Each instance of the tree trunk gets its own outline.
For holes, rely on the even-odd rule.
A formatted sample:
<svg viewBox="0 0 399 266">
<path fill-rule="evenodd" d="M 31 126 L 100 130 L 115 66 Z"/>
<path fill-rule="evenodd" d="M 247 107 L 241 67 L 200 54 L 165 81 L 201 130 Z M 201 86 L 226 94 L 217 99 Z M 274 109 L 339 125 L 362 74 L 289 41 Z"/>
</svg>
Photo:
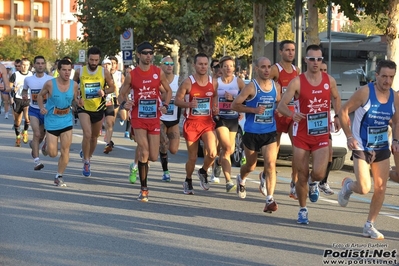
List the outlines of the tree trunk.
<svg viewBox="0 0 399 266">
<path fill-rule="evenodd" d="M 179 56 L 180 60 L 179 84 L 190 75 L 194 72 L 193 65 L 194 57 L 198 50 L 191 45 L 190 45 L 183 42 L 180 42 Z"/>
<path fill-rule="evenodd" d="M 319 31 L 318 26 L 318 9 L 319 8 L 315 7 L 316 0 L 309 0 L 307 1 L 308 11 L 308 24 L 306 28 L 306 42 L 307 46 L 310 45 L 314 44 L 318 45 L 320 44 L 320 40 L 318 34 Z"/>
<path fill-rule="evenodd" d="M 253 3 L 253 51 L 252 56 L 253 60 L 254 60 L 260 57 L 264 56 L 265 39 L 266 23 L 266 17 L 265 19 L 266 11 L 266 4 Z"/>
<path fill-rule="evenodd" d="M 388 59 L 393 61 L 399 64 L 399 41 L 398 37 L 399 21 L 399 0 L 390 0 L 388 10 L 389 10 L 388 17 L 388 24 L 386 32 L 387 42 L 387 55 Z M 399 91 L 399 84 L 398 69 L 392 87 L 395 91 Z"/>
</svg>

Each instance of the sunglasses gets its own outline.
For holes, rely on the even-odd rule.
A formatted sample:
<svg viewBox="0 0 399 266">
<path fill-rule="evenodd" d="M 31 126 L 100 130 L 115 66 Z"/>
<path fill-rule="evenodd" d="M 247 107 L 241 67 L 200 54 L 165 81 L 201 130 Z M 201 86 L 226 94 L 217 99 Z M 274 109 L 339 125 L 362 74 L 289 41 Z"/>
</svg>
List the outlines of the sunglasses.
<svg viewBox="0 0 399 266">
<path fill-rule="evenodd" d="M 163 64 L 167 66 L 174 66 L 174 62 L 164 62 Z"/>
<path fill-rule="evenodd" d="M 139 53 L 143 55 L 148 55 L 148 54 L 152 55 L 155 53 L 152 51 L 143 51 Z"/>
<path fill-rule="evenodd" d="M 306 59 L 312 62 L 316 61 L 320 62 L 325 58 L 323 57 L 306 57 Z"/>
</svg>

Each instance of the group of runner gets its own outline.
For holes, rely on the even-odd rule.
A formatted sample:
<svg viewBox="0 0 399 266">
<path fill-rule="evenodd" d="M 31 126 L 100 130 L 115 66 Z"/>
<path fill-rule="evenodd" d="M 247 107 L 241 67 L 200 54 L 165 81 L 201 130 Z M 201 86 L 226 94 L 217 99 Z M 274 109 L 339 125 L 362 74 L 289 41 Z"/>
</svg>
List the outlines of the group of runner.
<svg viewBox="0 0 399 266">
<path fill-rule="evenodd" d="M 352 193 L 366 193 L 371 189 L 370 164 L 374 180 L 374 192 L 367 221 L 363 229 L 363 235 L 376 239 L 385 238 L 374 226 L 374 222 L 381 208 L 389 174 L 389 158 L 391 151 L 395 154 L 399 152 L 398 96 L 391 88 L 396 71 L 396 63 L 388 60 L 379 61 L 376 71 L 376 81 L 361 88 L 342 106 L 335 79 L 324 72 L 322 49 L 316 45 L 307 46 L 305 60 L 307 69 L 303 74 L 293 63 L 295 55 L 295 42 L 283 41 L 280 45 L 281 62 L 272 65 L 268 58 L 261 57 L 254 60 L 254 78 L 246 86 L 242 79 L 235 77 L 235 60 L 229 56 L 223 56 L 220 60 L 212 62 L 213 77 L 208 75 L 209 61 L 208 55 L 199 52 L 194 58 L 194 73 L 178 84 L 178 78 L 173 72 L 174 62 L 170 56 L 161 59 L 161 68 L 153 65 L 154 48 L 150 42 L 139 43 L 136 50 L 138 65 L 124 76 L 117 72 L 117 60 L 111 56 L 100 65 L 101 51 L 95 47 L 88 49 L 88 64 L 76 71 L 71 80 L 72 63 L 66 59 L 60 60 L 57 66 L 58 76 L 54 78 L 44 74 L 46 61 L 41 55 L 34 58 L 35 74 L 28 77 L 20 84 L 21 71 L 10 79 L 10 88 L 6 80 L 0 90 L 16 92 L 14 113 L 20 116 L 28 100 L 29 104 L 29 117 L 25 119 L 23 138 L 25 143 L 25 133 L 30 124 L 34 133 L 31 145 L 36 171 L 44 167 L 39 158 L 39 145 L 43 140 L 42 153 L 55 157 L 58 153 L 58 138 L 61 144 L 61 152 L 54 184 L 58 186 L 66 186 L 62 177 L 69 159 L 69 150 L 72 140 L 72 125 L 71 105 L 75 102 L 83 134 L 81 157 L 83 161 L 82 174 L 88 178 L 91 174 L 91 159 L 97 144 L 97 139 L 105 116 L 106 132 L 104 154 L 113 150 L 112 129 L 118 108 L 130 116 L 133 139 L 137 142 L 135 161 L 131 166 L 130 181 L 135 184 L 137 174 L 140 181 L 139 201 L 147 202 L 149 198 L 148 179 L 149 161 L 156 161 L 159 155 L 163 171 L 161 180 L 171 182 L 171 174 L 168 168 L 168 150 L 172 155 L 178 151 L 180 114 L 183 113 L 183 136 L 186 140 L 188 159 L 185 165 L 186 177 L 183 183 L 183 194 L 194 195 L 193 176 L 200 140 L 203 144 L 204 154 L 203 166 L 196 172 L 202 190 L 210 190 L 208 171 L 213 165 L 213 176 L 223 173 L 226 184 L 226 192 L 236 191 L 240 198 L 246 199 L 246 178 L 255 169 L 259 151 L 264 158 L 264 169 L 259 175 L 259 191 L 267 200 L 263 212 L 275 212 L 279 208 L 274 196 L 276 181 L 276 163 L 281 133 L 288 133 L 293 145 L 292 178 L 289 195 L 299 202 L 298 223 L 308 224 L 307 196 L 312 203 L 318 201 L 320 189 L 327 195 L 335 194 L 328 186 L 327 179 L 331 164 L 330 110 L 332 105 L 335 111 L 334 120 L 335 130 L 342 128 L 347 137 L 349 149 L 353 150 L 353 157 L 356 181 L 346 177 L 337 199 L 341 206 L 346 206 Z M 246 161 L 236 178 L 236 183 L 232 182 L 230 157 L 234 149 L 238 122 L 244 113 L 245 119 L 243 141 Z M 391 120 L 393 131 L 393 139 L 391 147 L 388 138 L 388 124 Z M 18 116 L 14 124 L 16 135 L 16 147 L 20 136 Z M 354 112 L 356 116 L 350 128 L 348 114 Z M 308 168 L 312 157 L 312 171 Z"/>
</svg>

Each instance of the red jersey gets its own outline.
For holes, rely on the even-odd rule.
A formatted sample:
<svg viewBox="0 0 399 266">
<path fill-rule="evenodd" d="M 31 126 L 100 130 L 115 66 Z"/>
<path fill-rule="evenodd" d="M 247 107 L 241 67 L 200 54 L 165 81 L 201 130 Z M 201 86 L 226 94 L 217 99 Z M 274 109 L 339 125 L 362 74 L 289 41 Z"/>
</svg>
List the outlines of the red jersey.
<svg viewBox="0 0 399 266">
<path fill-rule="evenodd" d="M 191 102 L 193 98 L 196 98 L 198 105 L 196 108 L 186 108 L 185 115 L 186 120 L 203 120 L 201 121 L 209 120 L 213 122 L 212 115 L 213 99 L 215 92 L 214 87 L 212 83 L 212 77 L 209 77 L 209 82 L 204 86 L 200 86 L 196 81 L 193 75 L 190 75 L 189 77 L 191 81 L 191 91 L 185 95 L 185 99 L 187 102 Z"/>
<path fill-rule="evenodd" d="M 330 119 L 330 107 L 331 97 L 329 76 L 325 73 L 321 73 L 322 77 L 320 84 L 316 86 L 312 86 L 308 81 L 304 73 L 300 75 L 300 93 L 298 98 L 294 100 L 295 108 L 295 112 L 299 112 L 305 115 L 307 119 L 303 119 L 299 122 L 294 122 L 293 129 L 293 136 L 309 137 L 316 136 L 328 135 L 330 131 L 329 129 Z"/>
<path fill-rule="evenodd" d="M 291 80 L 298 76 L 297 70 L 295 66 L 296 65 L 291 65 L 292 67 L 292 72 L 290 73 L 287 72 L 280 64 L 276 63 L 279 73 L 279 77 L 277 81 L 280 85 L 281 86 L 281 90 L 280 93 L 284 93 L 286 90 Z"/>
<path fill-rule="evenodd" d="M 137 67 L 130 72 L 131 80 L 131 87 L 133 90 L 133 94 L 132 98 L 134 101 L 134 105 L 131 111 L 131 119 L 145 119 L 144 123 L 149 123 L 153 122 L 159 124 L 161 113 L 159 108 L 162 104 L 159 88 L 161 86 L 160 75 L 160 70 L 157 66 L 151 65 L 148 71 L 143 71 L 141 68 Z"/>
</svg>

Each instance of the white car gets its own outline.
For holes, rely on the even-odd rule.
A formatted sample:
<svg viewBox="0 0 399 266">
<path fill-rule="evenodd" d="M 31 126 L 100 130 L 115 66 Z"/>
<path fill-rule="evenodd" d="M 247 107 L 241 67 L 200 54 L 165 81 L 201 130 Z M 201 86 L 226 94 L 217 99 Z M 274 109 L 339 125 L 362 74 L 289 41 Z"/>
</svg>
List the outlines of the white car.
<svg viewBox="0 0 399 266">
<path fill-rule="evenodd" d="M 332 170 L 340 170 L 344 166 L 346 154 L 348 153 L 347 143 L 347 139 L 342 129 L 337 132 L 331 132 L 332 138 L 333 153 Z M 244 151 L 244 147 L 242 141 L 242 137 L 244 133 L 244 129 L 245 117 L 239 121 L 239 128 L 236 135 L 236 144 L 234 153 L 231 157 L 232 161 L 232 165 L 239 167 L 241 165 L 241 161 Z M 281 137 L 280 144 L 280 148 L 278 156 L 280 158 L 288 158 L 292 156 L 292 145 L 288 134 L 283 133 Z M 334 121 L 334 111 L 330 111 L 331 121 Z M 334 128 L 333 126 L 330 128 Z"/>
</svg>

